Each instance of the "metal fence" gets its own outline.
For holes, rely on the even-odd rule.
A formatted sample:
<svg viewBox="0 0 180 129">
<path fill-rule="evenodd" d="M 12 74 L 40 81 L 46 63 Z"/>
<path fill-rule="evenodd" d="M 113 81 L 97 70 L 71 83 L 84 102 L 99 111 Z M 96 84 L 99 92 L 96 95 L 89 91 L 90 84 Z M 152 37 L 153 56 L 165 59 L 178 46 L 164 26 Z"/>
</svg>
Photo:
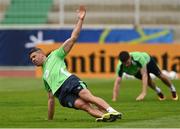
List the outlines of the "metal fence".
<svg viewBox="0 0 180 129">
<path fill-rule="evenodd" d="M 51 0 L 50 7 L 47 12 L 45 16 L 45 20 L 42 24 L 55 25 L 61 25 L 61 26 L 74 24 L 75 16 L 76 16 L 75 11 L 79 5 L 85 5 L 87 9 L 87 13 L 86 22 L 87 25 L 140 25 L 176 25 L 176 26 L 180 24 L 180 14 L 179 16 L 180 8 L 180 0 Z M 14 12 L 7 14 L 12 7 L 15 1 L 21 3 L 19 7 L 24 6 L 23 3 L 32 2 L 31 0 L 0 0 L 0 23 L 7 25 L 2 21 L 10 17 L 17 18 L 21 16 L 22 19 L 26 17 L 26 13 L 22 11 L 20 13 L 23 15 L 19 15 Z M 41 17 L 40 12 L 29 9 L 28 11 L 31 12 L 29 17 L 30 17 L 36 21 Z M 36 7 L 42 7 L 42 5 L 46 5 L 45 2 L 49 0 L 33 0 L 36 4 Z M 27 21 L 26 25 L 31 24 L 35 24 L 32 22 Z M 24 24 L 22 23 L 18 23 L 18 19 L 17 21 L 11 24 Z M 40 1 L 41 1 L 41 6 L 37 4 L 40 4 L 36 1 Z M 41 24 L 41 22 L 37 23 Z M 34 16 L 33 14 L 34 11 Z"/>
<path fill-rule="evenodd" d="M 71 24 L 74 18 L 74 11 L 77 7 L 78 5 L 82 4 L 86 5 L 88 11 L 86 23 L 89 24 L 101 24 L 108 25 L 131 24 L 140 25 L 138 24 L 145 25 L 176 25 L 180 24 L 180 18 L 179 14 L 180 10 L 180 0 L 97 0 L 75 0 L 77 1 L 71 0 L 54 0 L 54 8 L 58 8 L 55 6 L 60 5 L 59 7 L 60 13 L 56 12 L 54 12 L 54 16 L 57 17 L 59 13 L 59 23 L 64 24 Z"/>
</svg>

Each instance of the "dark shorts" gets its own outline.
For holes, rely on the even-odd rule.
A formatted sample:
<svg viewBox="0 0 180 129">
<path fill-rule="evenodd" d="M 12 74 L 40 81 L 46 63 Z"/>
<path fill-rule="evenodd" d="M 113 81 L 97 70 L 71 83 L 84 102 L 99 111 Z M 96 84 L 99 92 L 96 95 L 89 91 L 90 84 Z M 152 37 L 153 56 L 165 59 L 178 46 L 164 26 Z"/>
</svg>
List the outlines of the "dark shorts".
<svg viewBox="0 0 180 129">
<path fill-rule="evenodd" d="M 152 73 L 158 77 L 160 76 L 161 72 L 159 68 L 153 58 L 151 56 L 150 61 L 147 65 L 147 69 L 148 75 L 149 77 L 151 72 Z M 142 74 L 141 76 L 140 70 L 135 76 L 136 78 L 141 79 L 142 79 Z"/>
<path fill-rule="evenodd" d="M 66 80 L 65 81 L 60 88 L 56 91 L 55 95 L 58 99 L 61 105 L 65 107 L 74 108 L 76 109 L 74 105 L 76 99 L 79 98 L 79 94 L 78 96 L 79 92 L 83 89 L 86 89 L 87 87 L 87 85 L 76 76 L 74 75 L 72 75 Z"/>
</svg>

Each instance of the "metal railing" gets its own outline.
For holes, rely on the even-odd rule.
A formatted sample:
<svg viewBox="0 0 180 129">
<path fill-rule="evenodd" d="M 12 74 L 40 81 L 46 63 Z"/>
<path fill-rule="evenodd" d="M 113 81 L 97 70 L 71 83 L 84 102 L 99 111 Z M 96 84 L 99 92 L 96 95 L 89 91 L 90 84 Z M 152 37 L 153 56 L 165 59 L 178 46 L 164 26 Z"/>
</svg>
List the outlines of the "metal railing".
<svg viewBox="0 0 180 129">
<path fill-rule="evenodd" d="M 59 23 L 62 25 L 69 24 L 74 19 L 74 10 L 78 5 L 83 4 L 87 7 L 88 11 L 87 15 L 87 19 L 86 23 L 94 25 L 94 24 L 115 25 L 125 24 L 146 25 L 179 25 L 180 23 L 180 0 L 97 0 L 75 0 L 77 1 L 71 0 L 53 0 L 60 4 Z M 58 14 L 54 15 L 57 16 Z"/>
<path fill-rule="evenodd" d="M 180 8 L 180 0 L 52 0 L 53 2 L 52 7 L 49 11 L 47 18 L 47 25 L 50 26 L 58 25 L 59 26 L 70 26 L 74 24 L 76 13 L 75 15 L 75 10 L 77 9 L 79 5 L 85 5 L 87 9 L 87 15 L 85 24 L 88 26 L 115 26 L 136 25 L 147 26 L 151 25 L 164 26 L 168 25 L 169 26 L 179 26 L 180 24 L 180 14 L 179 16 Z M 4 17 L 5 19 L 5 13 L 12 1 L 13 0 L 0 0 L 0 22 Z"/>
</svg>

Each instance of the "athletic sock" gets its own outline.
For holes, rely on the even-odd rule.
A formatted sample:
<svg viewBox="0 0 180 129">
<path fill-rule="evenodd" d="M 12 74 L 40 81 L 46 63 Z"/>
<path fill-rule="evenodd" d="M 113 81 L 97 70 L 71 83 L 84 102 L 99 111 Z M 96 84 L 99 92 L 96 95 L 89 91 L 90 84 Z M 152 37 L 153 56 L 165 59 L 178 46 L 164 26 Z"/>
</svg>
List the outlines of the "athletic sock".
<svg viewBox="0 0 180 129">
<path fill-rule="evenodd" d="M 108 113 L 117 112 L 116 110 L 111 107 L 107 108 L 106 110 Z"/>
<path fill-rule="evenodd" d="M 156 86 L 155 89 L 157 93 L 161 93 L 161 89 L 160 88 Z"/>
<path fill-rule="evenodd" d="M 175 86 L 172 84 L 170 87 L 171 92 L 176 92 Z"/>
</svg>

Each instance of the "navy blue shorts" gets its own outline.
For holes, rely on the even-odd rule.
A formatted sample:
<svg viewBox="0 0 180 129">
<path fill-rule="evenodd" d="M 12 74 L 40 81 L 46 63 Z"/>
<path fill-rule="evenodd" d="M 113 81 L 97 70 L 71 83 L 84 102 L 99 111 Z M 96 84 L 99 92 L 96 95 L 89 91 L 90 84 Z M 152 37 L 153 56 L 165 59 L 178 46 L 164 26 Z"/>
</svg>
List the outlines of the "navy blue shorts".
<svg viewBox="0 0 180 129">
<path fill-rule="evenodd" d="M 159 68 L 153 58 L 151 56 L 150 61 L 147 65 L 147 69 L 148 75 L 149 77 L 151 72 L 152 73 L 158 77 L 160 76 L 161 72 Z M 140 70 L 135 76 L 136 78 L 141 79 L 142 79 L 142 74 L 141 76 Z"/>
<path fill-rule="evenodd" d="M 76 109 L 74 105 L 76 99 L 79 98 L 79 93 L 82 89 L 86 89 L 87 87 L 87 85 L 76 76 L 74 75 L 72 75 L 66 80 L 65 81 L 60 88 L 56 91 L 55 95 L 58 99 L 61 105 L 65 107 L 74 108 Z"/>
</svg>

